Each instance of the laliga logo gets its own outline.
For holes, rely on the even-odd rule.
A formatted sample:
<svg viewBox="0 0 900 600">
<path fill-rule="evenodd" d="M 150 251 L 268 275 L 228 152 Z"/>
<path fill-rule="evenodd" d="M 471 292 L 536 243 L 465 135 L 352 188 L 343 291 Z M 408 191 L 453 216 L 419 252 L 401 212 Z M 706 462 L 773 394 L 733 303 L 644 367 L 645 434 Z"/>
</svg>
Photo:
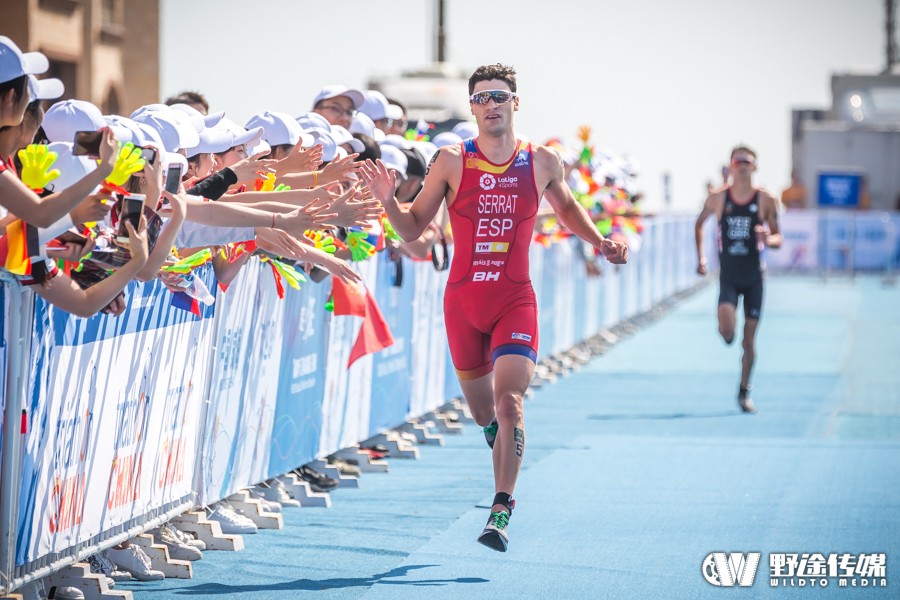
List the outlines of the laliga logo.
<svg viewBox="0 0 900 600">
<path fill-rule="evenodd" d="M 743 587 L 749 587 L 753 585 L 760 557 L 760 552 L 749 552 L 746 556 L 742 553 L 735 553 L 713 552 L 706 556 L 701 567 L 702 573 L 707 582 L 715 586 L 730 587 L 737 585 Z"/>
<path fill-rule="evenodd" d="M 485 173 L 480 177 L 480 185 L 485 191 L 490 190 L 494 188 L 496 184 L 496 180 L 491 174 Z"/>
</svg>

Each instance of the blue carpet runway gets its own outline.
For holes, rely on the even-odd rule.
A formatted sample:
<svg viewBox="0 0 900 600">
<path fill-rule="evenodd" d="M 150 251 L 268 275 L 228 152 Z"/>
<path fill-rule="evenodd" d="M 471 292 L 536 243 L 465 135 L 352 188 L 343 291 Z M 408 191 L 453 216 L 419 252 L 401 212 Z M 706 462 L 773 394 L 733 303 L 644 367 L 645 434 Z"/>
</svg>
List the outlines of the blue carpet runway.
<svg viewBox="0 0 900 600">
<path fill-rule="evenodd" d="M 735 401 L 740 365 L 740 343 L 727 348 L 715 333 L 716 286 L 710 285 L 665 316 L 559 382 L 539 390 L 526 404 L 527 444 L 525 464 L 516 493 L 519 503 L 510 524 L 510 552 L 496 554 L 473 541 L 483 526 L 493 489 L 489 452 L 478 429 L 470 427 L 463 436 L 446 436 L 446 447 L 420 447 L 421 461 L 391 461 L 391 474 L 365 474 L 359 490 L 336 490 L 331 509 L 285 509 L 285 529 L 246 537 L 242 553 L 208 552 L 194 567 L 194 579 L 118 585 L 142 598 L 245 599 L 257 598 L 487 598 L 745 598 L 900 597 L 900 288 L 884 288 L 878 279 L 829 280 L 777 277 L 770 279 L 759 337 L 753 396 L 760 413 L 741 415 Z M 838 579 L 829 579 L 827 588 L 770 587 L 769 553 L 887 553 L 887 588 L 838 588 Z M 705 581 L 700 565 L 710 552 L 762 552 L 755 584 L 749 588 L 718 588 Z"/>
</svg>

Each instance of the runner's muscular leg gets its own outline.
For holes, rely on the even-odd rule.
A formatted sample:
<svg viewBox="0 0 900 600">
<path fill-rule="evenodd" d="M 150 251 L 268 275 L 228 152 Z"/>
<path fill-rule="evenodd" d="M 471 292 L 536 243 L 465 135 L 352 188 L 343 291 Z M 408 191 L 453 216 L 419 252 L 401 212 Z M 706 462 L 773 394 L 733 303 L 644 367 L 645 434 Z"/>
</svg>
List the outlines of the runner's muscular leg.
<svg viewBox="0 0 900 600">
<path fill-rule="evenodd" d="M 746 388 L 749 386 L 750 376 L 755 360 L 755 337 L 759 322 L 758 319 L 746 318 L 745 322 L 742 343 L 743 350 L 742 359 L 741 388 Z"/>
<path fill-rule="evenodd" d="M 530 358 L 515 354 L 498 356 L 494 363 L 494 403 L 499 426 L 493 452 L 495 484 L 495 491 L 512 495 L 521 465 L 525 446 L 525 433 L 523 409 L 524 395 L 532 379 L 535 364 Z M 491 510 L 500 510 L 503 506 L 495 505 Z"/>
<path fill-rule="evenodd" d="M 460 385 L 473 418 L 479 426 L 484 427 L 489 426 L 495 416 L 494 397 L 493 383 L 494 379 L 493 373 L 490 372 L 485 375 L 474 379 L 464 380 L 460 378 Z"/>
<path fill-rule="evenodd" d="M 718 329 L 721 336 L 727 344 L 731 344 L 734 340 L 736 324 L 736 306 L 726 302 L 718 304 Z"/>
</svg>

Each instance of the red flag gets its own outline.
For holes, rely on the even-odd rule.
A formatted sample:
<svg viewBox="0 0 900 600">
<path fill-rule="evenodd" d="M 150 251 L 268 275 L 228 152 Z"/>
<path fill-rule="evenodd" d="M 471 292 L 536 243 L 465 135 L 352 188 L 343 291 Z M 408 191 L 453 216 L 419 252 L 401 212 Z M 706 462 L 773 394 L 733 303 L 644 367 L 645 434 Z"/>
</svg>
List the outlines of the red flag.
<svg viewBox="0 0 900 600">
<path fill-rule="evenodd" d="M 379 351 L 394 344 L 394 338 L 377 304 L 367 289 L 365 295 L 365 313 L 363 322 L 356 340 L 350 354 L 348 362 L 348 368 L 359 358 Z M 335 295 L 335 314 L 337 314 L 337 295 Z"/>
<path fill-rule="evenodd" d="M 336 277 L 332 277 L 333 287 L 332 291 L 334 307 L 334 316 L 346 315 L 366 317 L 366 297 L 369 295 L 362 285 L 350 285 L 346 284 Z"/>
</svg>

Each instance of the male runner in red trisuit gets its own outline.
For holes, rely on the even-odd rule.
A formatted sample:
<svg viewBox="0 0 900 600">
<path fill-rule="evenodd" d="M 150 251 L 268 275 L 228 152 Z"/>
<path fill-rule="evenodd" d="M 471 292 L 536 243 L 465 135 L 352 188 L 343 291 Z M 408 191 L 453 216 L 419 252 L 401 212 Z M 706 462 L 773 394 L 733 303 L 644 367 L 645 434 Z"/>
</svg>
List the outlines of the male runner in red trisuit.
<svg viewBox="0 0 900 600">
<path fill-rule="evenodd" d="M 537 210 L 543 193 L 562 222 L 572 232 L 597 247 L 611 263 L 621 264 L 627 262 L 627 246 L 602 237 L 565 183 L 562 160 L 554 150 L 517 139 L 513 131 L 513 112 L 519 109 L 515 70 L 499 64 L 479 67 L 469 79 L 470 106 L 480 132 L 475 139 L 442 148 L 432 157 L 422 190 L 408 209 L 401 209 L 394 197 L 394 176 L 381 162 L 366 164 L 361 171 L 372 193 L 382 202 L 390 222 L 404 240 L 415 240 L 424 232 L 446 198 L 452 226 L 455 250 L 444 299 L 445 320 L 452 359 L 464 394 L 476 422 L 484 428 L 488 444 L 492 446 L 496 493 L 488 522 L 478 541 L 494 550 L 506 551 L 508 544 L 507 525 L 514 503 L 511 499 L 525 448 L 523 398 L 532 378 L 538 349 L 537 306 L 529 276 L 528 256 Z"/>
<path fill-rule="evenodd" d="M 727 344 L 733 343 L 736 325 L 736 308 L 739 296 L 743 296 L 745 321 L 742 342 L 743 349 L 741 377 L 738 394 L 738 403 L 744 413 L 755 413 L 756 409 L 750 397 L 750 376 L 755 358 L 755 336 L 761 315 L 763 296 L 763 266 L 760 255 L 763 246 L 781 247 L 782 239 L 778 224 L 777 201 L 771 193 L 752 184 L 752 176 L 756 169 L 756 153 L 746 146 L 738 146 L 732 149 L 730 171 L 732 184 L 711 192 L 695 224 L 695 238 L 698 255 L 697 272 L 704 276 L 707 272 L 707 263 L 703 253 L 702 230 L 704 221 L 715 213 L 718 224 L 718 240 L 720 264 L 720 293 L 718 303 L 718 315 L 719 333 Z"/>
</svg>

